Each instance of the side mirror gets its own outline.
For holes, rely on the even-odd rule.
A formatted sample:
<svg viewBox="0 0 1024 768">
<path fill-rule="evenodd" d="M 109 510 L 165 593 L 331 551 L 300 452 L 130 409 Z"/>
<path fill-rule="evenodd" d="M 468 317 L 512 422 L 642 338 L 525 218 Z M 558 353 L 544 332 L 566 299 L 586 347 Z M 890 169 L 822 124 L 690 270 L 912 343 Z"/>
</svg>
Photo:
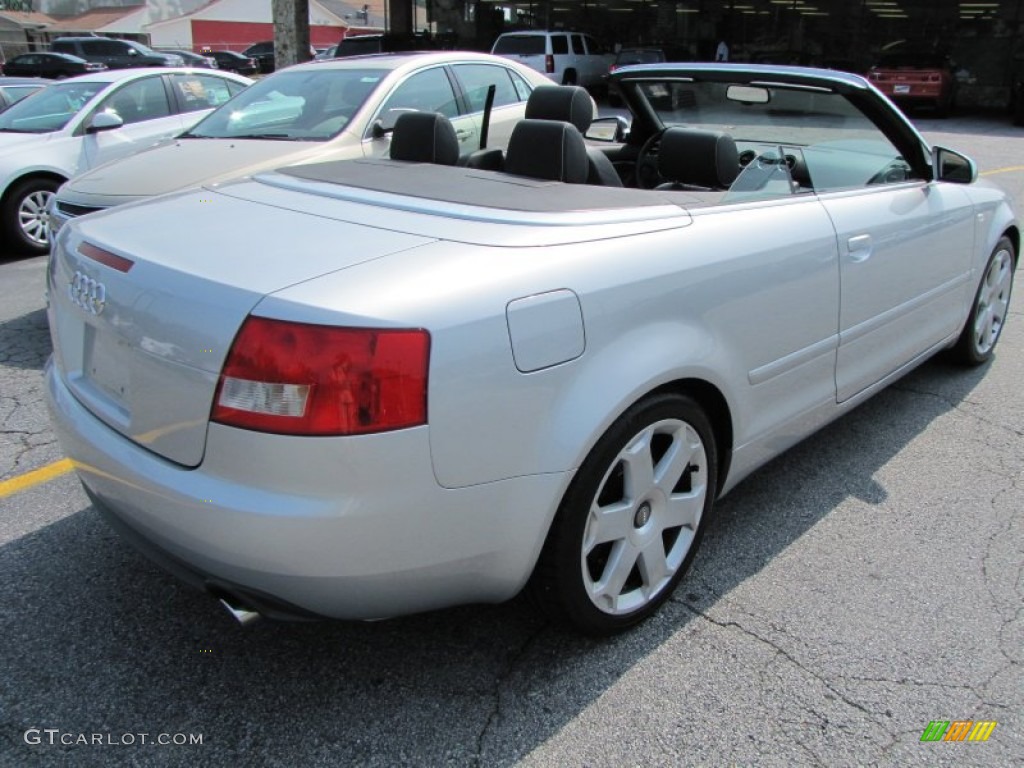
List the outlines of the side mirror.
<svg viewBox="0 0 1024 768">
<path fill-rule="evenodd" d="M 371 124 L 371 134 L 373 138 L 380 139 L 385 137 L 392 132 L 399 116 L 406 112 L 414 112 L 418 110 L 403 108 L 394 108 L 386 111 Z"/>
<path fill-rule="evenodd" d="M 382 119 L 376 119 L 371 126 L 371 134 L 374 139 L 381 139 L 386 137 L 393 129 L 386 129 Z"/>
<path fill-rule="evenodd" d="M 623 143 L 629 131 L 629 121 L 621 115 L 603 117 L 593 120 L 584 137 L 591 140 L 613 143 Z"/>
<path fill-rule="evenodd" d="M 933 147 L 931 157 L 933 172 L 933 178 L 937 181 L 941 181 L 953 183 L 969 184 L 975 182 L 978 177 L 978 170 L 974 161 L 964 155 L 943 147 Z"/>
<path fill-rule="evenodd" d="M 125 124 L 121 117 L 111 112 L 102 111 L 95 114 L 90 120 L 86 130 L 87 133 L 96 133 L 111 130 L 122 127 Z"/>
</svg>

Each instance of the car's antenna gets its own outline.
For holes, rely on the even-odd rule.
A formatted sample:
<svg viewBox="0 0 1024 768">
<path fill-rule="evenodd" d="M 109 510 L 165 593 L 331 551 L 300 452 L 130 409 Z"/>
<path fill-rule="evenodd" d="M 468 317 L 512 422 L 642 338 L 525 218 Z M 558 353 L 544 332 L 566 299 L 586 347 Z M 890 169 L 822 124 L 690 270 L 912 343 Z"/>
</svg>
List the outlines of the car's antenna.
<svg viewBox="0 0 1024 768">
<path fill-rule="evenodd" d="M 480 138 L 479 149 L 485 149 L 487 142 L 490 118 L 496 90 L 496 84 L 491 84 L 488 88 L 485 100 L 484 110 Z"/>
</svg>

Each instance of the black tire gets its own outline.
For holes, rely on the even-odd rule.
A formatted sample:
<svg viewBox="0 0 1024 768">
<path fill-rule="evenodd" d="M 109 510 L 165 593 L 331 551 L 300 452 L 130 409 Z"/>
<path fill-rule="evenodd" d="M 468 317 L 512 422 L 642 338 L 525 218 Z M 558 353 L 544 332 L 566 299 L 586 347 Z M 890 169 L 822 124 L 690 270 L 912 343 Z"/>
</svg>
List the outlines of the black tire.
<svg viewBox="0 0 1024 768">
<path fill-rule="evenodd" d="M 45 254 L 49 249 L 49 235 L 45 205 L 60 186 L 60 181 L 51 178 L 33 177 L 21 181 L 13 186 L 5 197 L 0 212 L 0 226 L 12 248 L 24 253 Z"/>
<path fill-rule="evenodd" d="M 704 410 L 690 397 L 677 393 L 659 393 L 645 398 L 626 411 L 599 440 L 574 477 L 560 505 L 530 583 L 530 590 L 548 615 L 585 633 L 599 636 L 617 633 L 651 616 L 667 600 L 687 570 L 697 550 L 717 492 L 717 460 L 714 434 Z"/>
<path fill-rule="evenodd" d="M 1016 260 L 1013 244 L 1009 238 L 1004 236 L 997 243 L 987 263 L 973 301 L 971 312 L 956 344 L 950 351 L 950 357 L 954 362 L 968 366 L 981 365 L 990 359 L 1000 336 L 1005 322 L 1012 290 L 1012 283 Z"/>
<path fill-rule="evenodd" d="M 563 75 L 562 85 L 577 85 L 577 75 L 576 70 L 572 69 L 566 69 Z"/>
</svg>

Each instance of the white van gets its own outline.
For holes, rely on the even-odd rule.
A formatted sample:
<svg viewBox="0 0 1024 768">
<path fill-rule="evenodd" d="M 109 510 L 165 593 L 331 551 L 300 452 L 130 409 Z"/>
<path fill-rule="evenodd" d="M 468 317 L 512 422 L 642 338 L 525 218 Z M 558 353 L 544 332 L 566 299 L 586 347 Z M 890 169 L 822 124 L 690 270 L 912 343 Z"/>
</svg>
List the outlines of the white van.
<svg viewBox="0 0 1024 768">
<path fill-rule="evenodd" d="M 589 35 L 577 32 L 525 30 L 501 34 L 494 42 L 490 53 L 515 60 L 546 75 L 559 84 L 574 84 L 589 88 L 602 86 L 614 58 L 596 39 Z"/>
</svg>

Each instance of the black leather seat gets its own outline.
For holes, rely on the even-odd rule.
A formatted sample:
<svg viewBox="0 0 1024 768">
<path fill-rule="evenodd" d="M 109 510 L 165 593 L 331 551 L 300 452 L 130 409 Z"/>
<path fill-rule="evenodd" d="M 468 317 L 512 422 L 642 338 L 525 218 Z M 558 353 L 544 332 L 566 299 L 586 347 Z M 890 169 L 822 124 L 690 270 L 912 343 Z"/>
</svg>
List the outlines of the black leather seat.
<svg viewBox="0 0 1024 768">
<path fill-rule="evenodd" d="M 667 182 L 657 186 L 657 190 L 692 189 L 724 190 L 728 188 L 736 178 L 740 170 L 738 150 L 732 136 L 723 132 L 672 127 L 665 130 L 661 138 L 658 150 L 658 172 Z"/>
<path fill-rule="evenodd" d="M 571 124 L 559 121 L 523 119 L 514 126 L 505 156 L 504 170 L 508 173 L 533 178 L 579 184 L 587 184 L 589 169 L 586 146 L 580 132 Z"/>
<path fill-rule="evenodd" d="M 525 119 L 561 121 L 574 125 L 581 135 L 586 133 L 592 123 L 594 115 L 594 104 L 592 99 L 584 88 L 577 86 L 542 85 L 535 88 L 528 99 L 525 110 Z M 585 146 L 588 158 L 588 184 L 622 187 L 622 182 L 610 159 L 598 148 Z"/>
<path fill-rule="evenodd" d="M 393 159 L 412 162 L 454 165 L 458 162 L 460 154 L 459 142 L 454 128 L 448 118 L 438 113 L 430 112 L 408 112 L 400 115 L 395 124 L 391 139 L 390 156 Z"/>
</svg>

